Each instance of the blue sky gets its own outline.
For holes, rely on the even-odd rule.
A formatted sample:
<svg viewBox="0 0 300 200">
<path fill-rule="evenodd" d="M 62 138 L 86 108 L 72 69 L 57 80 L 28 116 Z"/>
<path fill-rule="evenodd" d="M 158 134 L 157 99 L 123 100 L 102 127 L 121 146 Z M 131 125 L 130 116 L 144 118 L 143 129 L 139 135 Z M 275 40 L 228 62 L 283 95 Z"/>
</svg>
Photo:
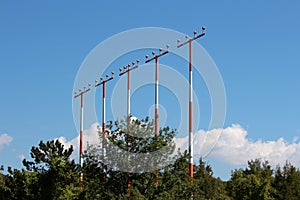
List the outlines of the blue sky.
<svg viewBox="0 0 300 200">
<path fill-rule="evenodd" d="M 117 33 L 135 28 L 150 27 L 160 27 L 172 29 L 190 35 L 195 28 L 199 30 L 202 25 L 207 26 L 207 35 L 200 43 L 210 55 L 218 67 L 225 85 L 227 100 L 227 110 L 224 128 L 238 123 L 247 132 L 249 141 L 276 141 L 282 136 L 287 143 L 293 143 L 300 132 L 300 99 L 299 86 L 300 62 L 299 58 L 300 46 L 299 1 L 269 1 L 187 1 L 183 2 L 165 1 L 89 1 L 84 3 L 77 1 L 53 1 L 43 2 L 30 0 L 19 2 L 0 0 L 0 84 L 1 92 L 0 115 L 0 135 L 6 134 L 13 139 L 6 144 L 0 142 L 0 163 L 6 166 L 21 167 L 20 155 L 27 157 L 31 146 L 37 145 L 40 140 L 48 140 L 63 136 L 70 140 L 77 135 L 72 112 L 72 95 L 75 78 L 81 64 L 88 54 L 101 42 Z M 206 160 L 215 166 L 217 176 L 227 177 L 233 165 L 229 165 L 226 172 L 218 169 L 223 165 L 222 161 L 210 158 Z M 206 90 L 203 97 L 204 105 L 209 95 Z M 202 114 L 203 121 L 208 121 L 208 117 Z M 172 125 L 176 123 L 176 119 L 168 122 Z M 128 56 L 128 60 L 137 59 Z M 197 77 L 201 85 L 201 76 Z M 206 126 L 199 126 L 206 131 Z M 148 113 L 136 113 L 142 115 Z"/>
</svg>

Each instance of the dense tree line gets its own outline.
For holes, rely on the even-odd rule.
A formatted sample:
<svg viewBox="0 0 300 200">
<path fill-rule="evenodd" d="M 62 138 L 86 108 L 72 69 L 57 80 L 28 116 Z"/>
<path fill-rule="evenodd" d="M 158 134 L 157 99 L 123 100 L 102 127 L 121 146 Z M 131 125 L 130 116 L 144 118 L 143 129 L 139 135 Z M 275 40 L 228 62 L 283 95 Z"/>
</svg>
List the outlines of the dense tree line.
<svg viewBox="0 0 300 200">
<path fill-rule="evenodd" d="M 32 147 L 30 154 L 31 160 L 23 160 L 24 168 L 20 170 L 8 167 L 5 173 L 2 165 L 0 169 L 0 199 L 8 200 L 13 199 L 97 199 L 128 199 L 128 183 L 130 183 L 130 199 L 191 199 L 192 195 L 194 199 L 281 199 L 300 199 L 300 171 L 294 166 L 287 162 L 284 166 L 273 169 L 267 161 L 251 160 L 246 168 L 233 170 L 229 181 L 224 181 L 213 176 L 213 169 L 201 159 L 194 167 L 194 177 L 192 181 L 188 174 L 189 156 L 187 152 L 174 154 L 175 149 L 172 140 L 176 134 L 175 130 L 170 130 L 168 127 L 161 129 L 157 137 L 152 137 L 153 131 L 153 124 L 147 120 L 135 120 L 130 125 L 130 134 L 127 134 L 127 126 L 124 121 L 111 123 L 106 134 L 108 142 L 114 145 L 107 145 L 108 152 L 104 155 L 101 147 L 103 141 L 106 141 L 100 131 L 99 145 L 88 147 L 85 153 L 83 169 L 70 158 L 74 147 L 66 148 L 57 140 L 45 142 L 41 141 L 37 147 Z M 132 166 L 134 172 L 140 171 L 140 173 L 132 173 L 123 172 L 121 162 L 125 155 L 119 154 L 116 149 L 110 149 L 116 146 L 128 152 L 140 153 L 154 152 L 158 148 L 167 147 L 160 155 L 160 161 L 168 163 L 157 171 L 141 172 L 142 168 L 152 163 L 151 157 L 144 156 L 138 166 Z M 82 171 L 84 175 L 84 183 L 79 183 L 79 175 Z M 99 158 L 104 156 L 109 160 L 108 164 Z M 142 158 L 127 156 L 129 161 Z M 159 184 L 156 186 L 157 176 Z"/>
</svg>

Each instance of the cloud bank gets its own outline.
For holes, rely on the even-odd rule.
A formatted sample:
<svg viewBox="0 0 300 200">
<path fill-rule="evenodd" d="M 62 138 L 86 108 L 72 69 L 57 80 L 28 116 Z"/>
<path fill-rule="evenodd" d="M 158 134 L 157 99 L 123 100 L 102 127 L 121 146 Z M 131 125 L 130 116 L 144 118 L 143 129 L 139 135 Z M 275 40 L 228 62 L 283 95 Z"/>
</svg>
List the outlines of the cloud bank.
<svg viewBox="0 0 300 200">
<path fill-rule="evenodd" d="M 295 140 L 291 143 L 286 142 L 282 137 L 275 141 L 264 141 L 260 140 L 254 141 L 247 137 L 248 135 L 247 131 L 239 125 L 233 125 L 223 129 L 216 129 L 209 131 L 205 131 L 201 130 L 194 134 L 194 155 L 195 159 L 199 159 L 200 156 L 210 158 L 215 158 L 234 166 L 246 165 L 249 160 L 258 158 L 264 160 L 268 160 L 273 166 L 285 164 L 287 160 L 297 167 L 300 167 L 300 143 Z M 186 149 L 188 142 L 188 137 L 177 139 L 177 146 Z"/>
<path fill-rule="evenodd" d="M 253 141 L 249 138 L 246 130 L 239 125 L 232 125 L 226 128 L 215 129 L 208 131 L 200 130 L 194 134 L 193 145 L 194 143 L 194 162 L 198 161 L 200 157 L 217 159 L 230 165 L 237 166 L 247 165 L 247 161 L 258 158 L 264 160 L 268 160 L 271 165 L 275 166 L 279 164 L 283 166 L 288 159 L 294 166 L 300 167 L 300 142 L 297 142 L 297 139 L 290 143 L 286 141 L 282 137 L 274 141 L 263 141 L 261 140 Z M 84 131 L 83 143 L 85 149 L 87 143 L 92 144 L 98 144 L 99 141 L 97 129 L 98 123 L 95 123 L 88 129 Z M 79 135 L 73 139 L 69 141 L 64 137 L 57 138 L 67 147 L 73 145 L 75 154 L 74 158 L 78 159 Z M 188 150 L 188 137 L 182 138 L 175 138 L 176 148 L 180 148 L 182 150 Z"/>
<path fill-rule="evenodd" d="M 99 124 L 98 123 L 94 123 L 87 129 L 83 131 L 83 149 L 85 149 L 87 148 L 87 144 L 94 145 L 99 143 L 99 138 L 97 126 L 98 128 Z M 64 137 L 55 138 L 57 139 L 66 147 L 64 148 L 69 148 L 72 144 L 74 151 L 74 152 L 72 156 L 73 159 L 78 159 L 79 155 L 79 133 L 77 136 L 69 141 Z"/>
<path fill-rule="evenodd" d="M 0 150 L 4 148 L 5 145 L 9 145 L 13 140 L 13 138 L 7 134 L 5 133 L 1 135 L 0 136 Z"/>
</svg>

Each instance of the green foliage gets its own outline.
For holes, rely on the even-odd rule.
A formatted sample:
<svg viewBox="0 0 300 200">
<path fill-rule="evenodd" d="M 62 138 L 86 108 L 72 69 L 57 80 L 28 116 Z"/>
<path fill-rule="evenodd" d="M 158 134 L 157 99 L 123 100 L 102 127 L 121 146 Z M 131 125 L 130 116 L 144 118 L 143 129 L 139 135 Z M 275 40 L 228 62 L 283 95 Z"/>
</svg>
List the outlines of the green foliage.
<svg viewBox="0 0 300 200">
<path fill-rule="evenodd" d="M 228 190 L 230 195 L 235 199 L 247 199 L 251 200 L 258 199 L 268 200 L 271 199 L 275 199 L 276 190 L 272 187 L 273 181 L 274 183 L 273 171 L 271 167 L 267 161 L 263 162 L 257 159 L 256 160 L 252 160 L 248 162 L 248 166 L 245 170 L 239 169 L 241 170 L 235 170 L 232 174 L 231 180 L 228 183 Z"/>
<path fill-rule="evenodd" d="M 63 145 L 57 140 L 53 141 L 55 140 L 45 143 L 41 141 L 38 147 L 32 147 L 30 154 L 33 160 L 34 161 L 28 161 L 25 159 L 23 160 L 23 164 L 26 168 L 27 172 L 31 174 L 34 178 L 28 187 L 32 192 L 34 199 L 73 199 L 78 196 L 80 191 L 78 185 L 78 167 L 75 163 L 74 160 L 70 161 L 69 158 L 73 151 L 72 145 L 69 149 L 65 149 Z"/>
<path fill-rule="evenodd" d="M 99 130 L 100 142 L 98 146 L 89 146 L 86 152 L 84 172 L 85 174 L 85 185 L 83 193 L 86 198 L 93 199 L 97 199 L 100 195 L 102 199 L 127 199 L 128 191 L 127 185 L 129 174 L 118 169 L 122 167 L 122 162 L 128 161 L 127 165 L 129 165 L 134 173 L 130 173 L 130 199 L 190 199 L 193 193 L 194 199 L 228 199 L 225 189 L 225 184 L 219 179 L 214 178 L 211 167 L 201 160 L 199 166 L 194 165 L 195 173 L 193 181 L 189 176 L 189 156 L 186 151 L 182 153 L 179 150 L 176 155 L 172 157 L 174 149 L 173 139 L 176 133 L 168 127 L 160 129 L 158 136 L 154 137 L 153 123 L 146 120 L 133 120 L 130 124 L 130 134 L 128 134 L 126 121 L 115 122 L 108 125 L 109 129 L 105 134 L 109 142 L 106 143 L 106 154 L 104 155 L 102 147 L 104 134 Z M 157 170 L 157 176 L 155 170 L 148 172 L 141 171 L 147 168 L 152 164 L 156 164 L 156 162 L 163 164 Z M 162 148 L 165 150 L 155 157 L 155 159 L 145 156 L 146 153 L 152 153 Z M 129 156 L 123 152 L 137 153 L 135 156 Z M 156 176 L 159 183 L 156 188 Z M 95 183 L 101 187 L 95 188 Z M 93 176 L 87 175 L 92 171 Z M 105 158 L 109 165 L 105 164 Z M 138 156 L 143 153 L 142 157 Z"/>
<path fill-rule="evenodd" d="M 275 175 L 274 187 L 276 188 L 278 192 L 275 198 L 281 200 L 286 199 L 293 200 L 300 199 L 300 171 L 293 166 L 289 163 L 287 162 L 281 171 L 281 167 L 277 167 Z"/>
<path fill-rule="evenodd" d="M 300 170 L 288 163 L 282 168 L 278 167 L 274 171 L 267 161 L 263 162 L 257 159 L 249 161 L 247 168 L 233 171 L 230 180 L 226 182 L 214 177 L 212 168 L 200 158 L 198 165 L 194 165 L 194 178 L 189 178 L 189 155 L 187 151 L 174 153 L 174 146 L 173 139 L 177 132 L 168 127 L 160 129 L 158 137 L 154 136 L 153 123 L 146 118 L 145 120 L 135 120 L 130 122 L 130 133 L 125 120 L 109 123 L 105 139 L 103 133 L 99 130 L 99 145 L 93 146 L 89 145 L 84 153 L 83 169 L 70 158 L 74 147 L 66 148 L 57 140 L 45 142 L 41 141 L 37 147 L 32 147 L 30 154 L 32 160 L 23 160 L 24 169 L 19 170 L 8 167 L 7 172 L 4 174 L 4 167 L 0 166 L 0 200 L 31 199 L 53 199 L 57 200 L 64 199 L 70 200 L 77 199 L 102 199 L 106 200 L 116 199 L 137 199 L 146 200 L 159 199 L 163 200 L 184 199 L 206 199 L 222 199 L 226 200 L 237 199 L 245 200 L 260 199 L 268 200 L 275 199 L 287 199 L 291 200 L 300 199 Z M 124 163 L 132 169 L 131 174 L 122 170 Z M 79 175 L 82 171 L 84 175 L 84 182 L 79 184 Z M 159 149 L 163 149 L 154 158 L 146 155 L 155 153 Z M 102 144 L 106 144 L 107 150 L 104 155 Z M 128 183 L 130 183 L 130 198 L 128 196 Z M 145 169 L 158 169 L 150 171 L 142 171 Z M 160 183 L 156 186 L 156 179 Z M 155 168 L 159 162 L 159 167 Z"/>
<path fill-rule="evenodd" d="M 31 199 L 32 197 L 30 189 L 27 186 L 31 184 L 31 181 L 34 181 L 34 177 L 29 173 L 24 170 L 15 170 L 17 169 L 12 170 L 9 166 L 8 171 L 9 174 L 5 175 L 1 174 L 1 184 L 0 189 L 1 193 L 0 194 L 1 199 Z"/>
</svg>

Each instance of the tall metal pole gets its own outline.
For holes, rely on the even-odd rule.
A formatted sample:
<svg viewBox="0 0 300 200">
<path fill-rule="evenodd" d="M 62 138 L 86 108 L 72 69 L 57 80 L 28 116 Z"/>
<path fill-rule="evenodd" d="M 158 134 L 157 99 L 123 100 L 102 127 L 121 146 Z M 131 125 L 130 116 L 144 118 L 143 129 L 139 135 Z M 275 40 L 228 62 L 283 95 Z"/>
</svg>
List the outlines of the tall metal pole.
<svg viewBox="0 0 300 200">
<path fill-rule="evenodd" d="M 159 84 L 158 77 L 159 79 L 158 75 L 159 71 L 158 67 L 158 63 L 159 57 L 160 57 L 169 53 L 169 45 L 167 45 L 167 50 L 164 52 L 162 52 L 162 48 L 159 49 L 159 55 L 154 56 L 156 55 L 155 54 L 154 50 L 152 53 L 153 57 L 150 59 L 148 59 L 148 55 L 146 55 L 146 59 L 145 63 L 152 62 L 150 61 L 155 60 L 155 137 L 158 137 L 159 127 L 158 129 L 159 125 L 158 122 L 159 118 L 158 109 L 158 88 Z M 158 170 L 156 170 L 156 186 L 157 188 L 159 183 L 158 180 Z"/>
<path fill-rule="evenodd" d="M 159 85 L 158 80 L 158 58 L 156 55 L 155 60 L 155 137 L 158 137 L 158 116 L 159 118 L 158 113 L 158 83 Z M 158 177 L 158 169 L 156 169 L 156 186 L 157 188 L 159 184 Z"/>
<path fill-rule="evenodd" d="M 189 44 L 189 81 L 190 85 L 189 83 L 189 142 L 190 146 L 189 144 L 190 159 L 189 167 L 190 177 L 193 177 L 193 144 L 192 139 L 193 141 L 193 124 L 192 122 L 193 118 L 193 114 L 192 110 L 193 108 L 192 101 L 193 103 L 193 89 L 192 72 L 192 41 L 190 41 Z"/>
<path fill-rule="evenodd" d="M 106 78 L 104 81 L 103 78 L 100 78 L 100 82 L 98 84 L 96 79 L 95 83 L 95 87 L 97 87 L 101 85 L 103 86 L 103 90 L 102 97 L 103 98 L 102 103 L 102 125 L 103 139 L 102 143 L 103 153 L 103 159 L 105 158 L 106 152 L 106 83 L 114 78 L 114 72 L 111 72 L 112 76 L 110 78 L 108 74 L 106 74 Z M 104 178 L 105 180 L 106 176 L 104 173 Z"/>
<path fill-rule="evenodd" d="M 192 64 L 192 41 L 193 41 L 205 35 L 204 31 L 206 27 L 202 27 L 202 33 L 198 35 L 196 31 L 194 31 L 194 37 L 190 39 L 189 39 L 187 35 L 186 38 L 187 41 L 181 44 L 180 45 L 180 40 L 177 41 L 178 43 L 177 49 L 187 44 L 189 44 L 189 152 L 190 156 L 189 169 L 189 175 L 192 179 L 193 177 L 193 120 L 192 122 L 193 118 L 193 87 Z"/>
<path fill-rule="evenodd" d="M 89 91 L 90 91 L 90 88 L 91 84 L 89 84 L 89 88 L 84 87 L 84 89 L 82 92 L 80 89 L 78 95 L 75 91 L 75 95 L 74 98 L 80 97 L 81 99 L 80 108 L 80 125 L 79 142 L 79 163 L 81 168 L 80 179 L 79 177 L 80 187 L 81 191 L 83 188 L 82 184 L 83 184 L 83 150 L 83 124 L 84 106 L 84 94 Z"/>
<path fill-rule="evenodd" d="M 102 127 L 104 136 L 105 138 L 106 132 L 106 81 L 104 81 L 103 84 L 103 94 L 102 109 L 103 107 L 102 112 L 103 110 L 102 115 Z M 105 149 L 105 146 L 104 147 Z"/>
<path fill-rule="evenodd" d="M 79 154 L 80 160 L 80 165 L 82 169 L 83 166 L 83 115 L 84 105 L 83 107 L 84 103 L 84 95 L 82 92 L 81 97 L 81 103 L 80 118 L 80 156 Z M 83 174 L 81 170 L 80 179 L 81 184 L 83 181 Z"/>
<path fill-rule="evenodd" d="M 128 75 L 127 80 L 127 133 L 128 137 L 127 141 L 129 140 L 130 128 L 130 69 L 127 74 Z M 130 197 L 130 189 L 131 185 L 130 178 L 130 173 L 128 173 L 128 179 L 127 184 L 128 192 L 127 196 Z M 130 66 L 129 64 L 128 67 Z M 129 147 L 128 143 L 127 144 Z M 128 150 L 129 152 L 129 149 Z"/>
<path fill-rule="evenodd" d="M 135 64 L 133 61 L 132 66 L 134 67 L 130 68 L 130 64 L 129 64 L 126 66 L 124 66 L 124 70 L 126 70 L 122 72 L 122 68 L 120 68 L 120 72 L 119 76 L 121 76 L 127 73 L 127 135 L 128 137 L 127 142 L 129 138 L 130 132 L 131 115 L 130 108 L 130 75 L 130 71 L 134 70 L 134 69 L 138 68 L 138 66 L 139 60 L 136 60 L 137 64 L 138 65 L 134 66 Z M 130 189 L 131 185 L 130 180 L 130 173 L 128 173 L 128 179 L 127 183 L 128 191 L 128 197 L 130 197 Z M 127 143 L 128 146 L 128 141 Z"/>
<path fill-rule="evenodd" d="M 158 134 L 158 116 L 159 118 L 158 113 L 158 83 L 159 85 L 158 80 L 158 56 L 156 56 L 155 59 L 155 65 L 156 63 L 155 68 L 155 135 L 157 138 Z"/>
</svg>

